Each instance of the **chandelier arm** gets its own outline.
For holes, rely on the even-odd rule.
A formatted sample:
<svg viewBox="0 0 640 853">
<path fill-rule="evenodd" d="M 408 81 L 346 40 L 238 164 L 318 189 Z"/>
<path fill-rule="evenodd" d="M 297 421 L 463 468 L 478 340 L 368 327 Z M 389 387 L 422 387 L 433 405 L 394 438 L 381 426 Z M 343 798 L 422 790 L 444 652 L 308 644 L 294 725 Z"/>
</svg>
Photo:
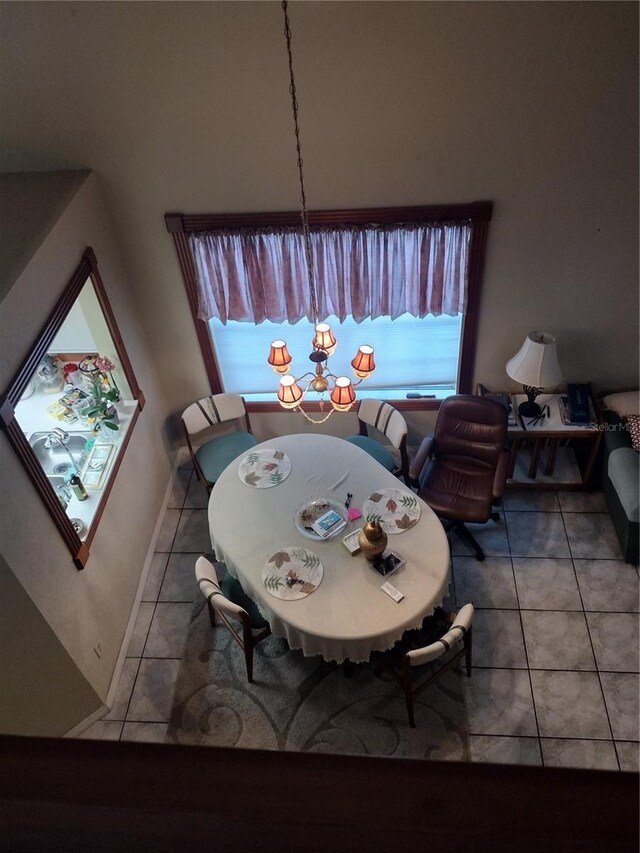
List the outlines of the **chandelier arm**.
<svg viewBox="0 0 640 853">
<path fill-rule="evenodd" d="M 300 405 L 293 411 L 296 411 L 303 415 L 303 416 L 309 423 L 318 425 L 326 422 L 329 418 L 334 413 L 333 409 L 329 410 L 324 416 L 318 419 L 315 419 L 308 415 Z"/>
<path fill-rule="evenodd" d="M 303 236 L 310 290 L 312 317 L 314 325 L 318 325 L 318 312 L 315 277 L 313 267 L 310 234 L 307 211 L 300 138 L 298 118 L 298 106 L 293 68 L 291 45 L 291 33 L 288 15 L 288 0 L 282 0 L 282 7 L 284 14 L 284 29 L 287 48 L 290 82 L 291 103 L 294 122 L 301 203 L 302 207 L 301 213 Z"/>
</svg>

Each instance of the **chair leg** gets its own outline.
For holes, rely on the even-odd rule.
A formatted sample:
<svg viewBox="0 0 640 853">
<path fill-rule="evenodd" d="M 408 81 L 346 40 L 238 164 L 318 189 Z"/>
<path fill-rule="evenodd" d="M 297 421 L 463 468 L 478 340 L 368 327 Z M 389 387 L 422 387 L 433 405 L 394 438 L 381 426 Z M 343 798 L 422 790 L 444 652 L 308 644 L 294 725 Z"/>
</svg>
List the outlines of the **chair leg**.
<svg viewBox="0 0 640 853">
<path fill-rule="evenodd" d="M 472 630 L 470 626 L 463 638 L 463 642 L 465 653 L 465 660 L 467 677 L 471 678 L 472 662 Z"/>
<path fill-rule="evenodd" d="M 254 646 L 252 630 L 247 616 L 246 620 L 243 618 L 243 644 L 247 673 L 248 682 L 253 683 L 253 652 Z M 245 616 L 243 612 L 243 617 Z"/>
<path fill-rule="evenodd" d="M 413 695 L 411 691 L 410 687 L 405 687 L 405 699 L 409 722 L 410 727 L 414 728 L 416 727 L 414 714 Z"/>
<path fill-rule="evenodd" d="M 483 561 L 485 558 L 485 554 L 480 545 L 467 528 L 462 522 L 456 522 L 453 526 L 454 528 L 459 534 L 474 550 L 478 561 Z"/>
<path fill-rule="evenodd" d="M 253 644 L 248 644 L 250 645 L 245 645 L 245 657 L 247 673 L 248 682 L 251 683 L 253 682 Z"/>
<path fill-rule="evenodd" d="M 215 611 L 210 602 L 207 602 L 208 611 L 209 615 L 210 623 L 212 628 L 215 627 L 216 622 L 215 617 Z"/>
<path fill-rule="evenodd" d="M 403 662 L 401 678 L 403 690 L 405 695 L 405 699 L 409 722 L 410 727 L 415 728 L 416 726 L 415 722 L 413 694 L 411 680 L 411 668 L 406 657 Z"/>
</svg>

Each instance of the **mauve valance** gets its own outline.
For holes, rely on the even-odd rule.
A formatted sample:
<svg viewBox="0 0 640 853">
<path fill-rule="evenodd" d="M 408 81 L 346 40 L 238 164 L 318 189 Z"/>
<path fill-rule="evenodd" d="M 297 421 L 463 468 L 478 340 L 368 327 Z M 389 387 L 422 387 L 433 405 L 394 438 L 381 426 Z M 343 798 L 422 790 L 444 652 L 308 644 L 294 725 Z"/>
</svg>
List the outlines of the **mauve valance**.
<svg viewBox="0 0 640 853">
<path fill-rule="evenodd" d="M 357 322 L 384 315 L 394 319 L 406 313 L 416 317 L 445 314 L 452 316 L 465 312 L 471 222 L 383 226 L 314 227 L 310 230 L 319 319 L 335 314 L 341 321 L 351 315 Z M 191 233 L 188 238 L 196 261 L 199 318 L 206 321 L 214 316 L 224 323 L 230 320 L 259 323 L 265 320 L 294 323 L 303 318 L 313 321 L 302 229 L 264 229 L 238 231 L 223 230 L 207 233 Z"/>
</svg>

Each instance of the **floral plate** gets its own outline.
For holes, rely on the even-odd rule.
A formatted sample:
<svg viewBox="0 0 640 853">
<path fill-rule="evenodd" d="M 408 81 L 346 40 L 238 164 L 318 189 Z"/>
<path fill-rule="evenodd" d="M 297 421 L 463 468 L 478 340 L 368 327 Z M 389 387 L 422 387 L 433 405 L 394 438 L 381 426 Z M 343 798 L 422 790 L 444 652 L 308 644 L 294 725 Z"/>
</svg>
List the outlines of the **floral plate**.
<svg viewBox="0 0 640 853">
<path fill-rule="evenodd" d="M 419 520 L 421 513 L 421 507 L 418 499 L 412 492 L 405 490 L 392 488 L 378 492 L 374 492 L 365 500 L 363 508 L 363 516 L 369 521 L 378 521 L 386 534 L 398 534 L 413 527 Z"/>
<path fill-rule="evenodd" d="M 316 554 L 301 547 L 288 547 L 279 550 L 268 559 L 262 572 L 262 579 L 267 590 L 271 595 L 284 600 L 294 600 L 306 597 L 318 587 L 323 577 L 323 565 Z"/>
<path fill-rule="evenodd" d="M 278 485 L 287 478 L 291 470 L 291 460 L 284 452 L 270 448 L 265 448 L 249 452 L 242 460 L 238 469 L 239 478 L 247 485 L 257 488 L 269 488 Z"/>
<path fill-rule="evenodd" d="M 297 529 L 303 536 L 318 541 L 322 541 L 332 538 L 342 531 L 345 525 L 337 525 L 335 531 L 328 536 L 324 537 L 320 535 L 314 530 L 312 526 L 315 521 L 330 510 L 333 510 L 338 513 L 346 524 L 348 518 L 346 509 L 343 504 L 331 499 L 323 498 L 308 500 L 297 509 L 294 518 L 294 522 Z"/>
</svg>

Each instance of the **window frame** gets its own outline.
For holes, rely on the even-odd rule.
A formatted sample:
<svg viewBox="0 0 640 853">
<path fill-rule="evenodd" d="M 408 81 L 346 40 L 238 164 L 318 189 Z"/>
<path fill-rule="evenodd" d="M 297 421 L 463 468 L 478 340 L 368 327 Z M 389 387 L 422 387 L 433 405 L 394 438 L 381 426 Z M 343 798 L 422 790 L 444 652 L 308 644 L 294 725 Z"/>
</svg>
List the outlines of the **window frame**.
<svg viewBox="0 0 640 853">
<path fill-rule="evenodd" d="M 310 226 L 337 226 L 370 224 L 399 225 L 403 223 L 427 223 L 470 222 L 472 229 L 469 256 L 467 306 L 463 320 L 460 357 L 456 387 L 458 393 L 472 393 L 479 317 L 479 310 L 489 221 L 492 215 L 493 203 L 488 200 L 463 204 L 341 210 L 309 211 L 308 216 Z M 197 277 L 195 261 L 188 240 L 189 234 L 220 229 L 254 229 L 258 227 L 294 227 L 300 225 L 300 211 L 224 214 L 199 214 L 165 213 L 165 222 L 168 233 L 172 236 L 184 282 L 191 314 L 212 393 L 220 393 L 224 391 L 216 360 L 212 336 L 207 322 L 198 318 Z M 388 400 L 400 410 L 438 410 L 441 400 Z M 249 412 L 282 412 L 276 399 L 272 402 L 247 402 Z M 313 411 L 320 404 L 310 402 L 307 407 Z"/>
<path fill-rule="evenodd" d="M 7 389 L 0 398 L 0 425 L 39 494 L 70 552 L 77 569 L 83 569 L 89 557 L 89 548 L 97 529 L 136 423 L 145 403 L 145 398 L 138 384 L 98 269 L 95 252 L 87 246 L 79 263 Z M 15 408 L 26 388 L 84 286 L 91 280 L 132 395 L 137 404 L 132 414 L 130 423 L 103 488 L 99 503 L 84 540 L 79 536 L 62 506 L 15 415 Z"/>
</svg>

